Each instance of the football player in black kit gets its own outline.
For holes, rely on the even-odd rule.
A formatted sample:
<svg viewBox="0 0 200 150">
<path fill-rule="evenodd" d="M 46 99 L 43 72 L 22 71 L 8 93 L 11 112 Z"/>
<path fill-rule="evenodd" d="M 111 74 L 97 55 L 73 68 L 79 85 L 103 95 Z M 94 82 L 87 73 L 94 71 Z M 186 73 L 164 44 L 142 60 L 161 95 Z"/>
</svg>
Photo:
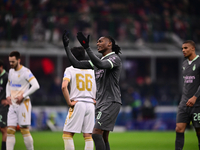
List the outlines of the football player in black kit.
<svg viewBox="0 0 200 150">
<path fill-rule="evenodd" d="M 85 37 L 81 32 L 77 32 L 77 38 L 80 43 L 86 51 L 90 59 L 89 61 L 77 61 L 70 51 L 68 46 L 69 42 L 69 38 L 67 33 L 63 33 L 63 43 L 68 57 L 71 63 L 75 68 L 86 69 L 94 69 L 95 73 L 96 83 L 97 87 L 96 100 L 95 116 L 96 116 L 95 124 L 93 130 L 92 137 L 95 144 L 96 150 L 110 150 L 110 146 L 108 140 L 109 132 L 113 130 L 121 105 L 121 95 L 120 91 L 119 82 L 122 66 L 122 62 L 119 56 L 120 51 L 120 47 L 116 44 L 114 39 L 109 36 L 103 36 L 99 38 L 97 42 L 97 46 L 98 52 L 102 54 L 103 57 L 100 59 L 94 54 L 89 46 L 89 36 Z"/>
<path fill-rule="evenodd" d="M 183 63 L 182 66 L 183 84 L 182 95 L 181 100 L 179 104 L 178 109 L 176 121 L 176 135 L 175 146 L 175 150 L 182 150 L 184 145 L 184 133 L 187 125 L 191 120 L 196 131 L 196 133 L 198 140 L 199 150 L 200 148 L 200 96 L 200 59 L 199 55 L 196 55 L 195 49 L 195 45 L 194 41 L 190 40 L 186 40 L 182 45 L 182 50 L 183 54 L 186 59 Z"/>
<path fill-rule="evenodd" d="M 7 116 L 9 105 L 9 104 L 6 99 L 6 86 L 8 79 L 8 74 L 5 70 L 3 66 L 3 62 L 4 61 L 0 60 L 0 129 L 2 133 L 2 139 L 1 150 L 6 150 L 6 146 L 7 130 Z"/>
</svg>

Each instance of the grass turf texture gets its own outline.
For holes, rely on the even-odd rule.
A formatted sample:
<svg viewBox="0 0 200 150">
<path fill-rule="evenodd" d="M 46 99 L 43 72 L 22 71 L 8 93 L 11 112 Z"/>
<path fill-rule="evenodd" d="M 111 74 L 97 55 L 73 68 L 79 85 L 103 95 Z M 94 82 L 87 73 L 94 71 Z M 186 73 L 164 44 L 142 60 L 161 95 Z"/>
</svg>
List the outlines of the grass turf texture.
<svg viewBox="0 0 200 150">
<path fill-rule="evenodd" d="M 132 131 L 130 132 L 124 132 L 120 133 L 116 132 L 111 132 L 109 137 L 110 145 L 111 149 L 114 150 L 172 150 L 176 148 L 174 148 L 175 138 L 175 132 L 171 131 L 158 132 L 148 131 Z M 31 132 L 32 135 L 34 140 L 34 149 L 37 150 L 64 150 L 64 143 L 62 137 L 62 132 L 39 131 L 38 131 Z M 196 134 L 194 131 L 187 131 L 185 134 L 185 142 L 184 149 L 182 150 L 197 150 L 198 148 L 198 144 Z M 84 140 L 82 134 L 75 134 L 74 137 L 75 149 L 78 150 L 83 150 L 84 148 Z M 26 150 L 21 133 L 19 132 L 20 131 L 16 132 L 16 139 L 15 150 Z M 1 141 L 1 136 L 0 139 Z"/>
</svg>

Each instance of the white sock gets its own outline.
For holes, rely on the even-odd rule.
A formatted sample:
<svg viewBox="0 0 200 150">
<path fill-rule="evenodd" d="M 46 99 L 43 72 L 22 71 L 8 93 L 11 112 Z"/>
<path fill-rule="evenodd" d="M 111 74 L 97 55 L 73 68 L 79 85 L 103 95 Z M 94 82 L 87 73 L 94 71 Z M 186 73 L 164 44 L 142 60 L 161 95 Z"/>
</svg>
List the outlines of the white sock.
<svg viewBox="0 0 200 150">
<path fill-rule="evenodd" d="M 15 137 L 15 131 L 17 130 L 10 128 L 7 129 L 7 133 L 6 144 L 7 150 L 14 150 L 15 140 L 16 142 Z"/>
<path fill-rule="evenodd" d="M 65 150 L 75 150 L 74 145 L 73 137 L 67 134 L 63 134 L 63 137 Z"/>
<path fill-rule="evenodd" d="M 92 137 L 85 137 L 85 149 L 83 150 L 93 150 L 94 146 L 94 145 Z"/>
<path fill-rule="evenodd" d="M 27 149 L 28 150 L 34 150 L 33 143 L 33 139 L 31 135 L 27 136 L 25 137 L 24 135 L 23 139 L 24 137 L 24 142 Z"/>
<path fill-rule="evenodd" d="M 33 139 L 30 133 L 29 129 L 25 129 L 24 128 L 20 129 L 20 130 L 23 136 L 25 145 L 27 149 L 28 150 L 34 150 L 33 143 Z"/>
</svg>

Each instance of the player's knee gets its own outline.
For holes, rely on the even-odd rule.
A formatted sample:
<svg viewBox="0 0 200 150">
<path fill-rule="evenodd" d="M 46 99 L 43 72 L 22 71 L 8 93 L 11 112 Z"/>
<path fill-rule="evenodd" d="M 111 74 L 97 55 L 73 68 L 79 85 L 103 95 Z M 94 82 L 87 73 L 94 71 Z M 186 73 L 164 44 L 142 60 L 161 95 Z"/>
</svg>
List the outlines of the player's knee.
<svg viewBox="0 0 200 150">
<path fill-rule="evenodd" d="M 29 129 L 27 128 L 20 128 L 20 131 L 23 136 L 25 135 L 29 135 L 30 133 Z"/>
<path fill-rule="evenodd" d="M 181 126 L 176 126 L 175 131 L 179 133 L 180 133 L 184 132 L 184 128 L 180 127 Z"/>
<path fill-rule="evenodd" d="M 8 127 L 7 130 L 7 134 L 10 135 L 14 135 L 16 131 L 15 129 L 11 128 Z"/>
<path fill-rule="evenodd" d="M 102 136 L 103 135 L 97 134 L 92 134 L 92 137 L 94 141 L 98 141 L 103 139 Z"/>
</svg>

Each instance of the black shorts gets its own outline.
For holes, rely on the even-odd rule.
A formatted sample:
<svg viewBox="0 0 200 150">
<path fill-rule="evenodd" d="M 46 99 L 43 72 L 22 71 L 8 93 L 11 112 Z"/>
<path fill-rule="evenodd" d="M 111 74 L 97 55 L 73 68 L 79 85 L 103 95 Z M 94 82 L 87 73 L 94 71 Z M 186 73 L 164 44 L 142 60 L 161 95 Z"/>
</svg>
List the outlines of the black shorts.
<svg viewBox="0 0 200 150">
<path fill-rule="evenodd" d="M 178 106 L 178 110 L 177 114 L 176 123 L 190 123 L 191 120 L 192 122 L 194 127 L 196 128 L 200 128 L 200 106 L 192 107 L 182 106 Z"/>
<path fill-rule="evenodd" d="M 109 102 L 111 103 L 107 103 L 102 106 L 98 109 L 95 110 L 95 123 L 94 128 L 95 128 L 108 131 L 113 131 L 116 120 L 120 110 L 121 104 L 119 103 L 113 102 Z"/>
<path fill-rule="evenodd" d="M 7 126 L 7 117 L 8 111 L 4 110 L 6 111 L 0 111 L 0 127 L 4 128 L 5 127 Z"/>
</svg>

